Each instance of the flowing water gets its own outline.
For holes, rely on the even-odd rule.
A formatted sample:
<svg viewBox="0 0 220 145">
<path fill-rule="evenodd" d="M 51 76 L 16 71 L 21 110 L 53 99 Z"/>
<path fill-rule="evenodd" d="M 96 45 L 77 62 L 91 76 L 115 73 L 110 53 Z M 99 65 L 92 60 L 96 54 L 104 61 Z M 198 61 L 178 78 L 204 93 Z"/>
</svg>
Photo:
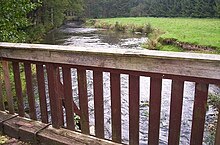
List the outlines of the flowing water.
<svg viewBox="0 0 220 145">
<path fill-rule="evenodd" d="M 90 28 L 84 28 L 76 23 L 67 23 L 58 29 L 51 31 L 47 36 L 44 43 L 50 44 L 67 45 L 100 48 L 107 49 L 116 48 L 121 49 L 125 48 L 134 49 L 142 49 L 140 44 L 148 40 L 146 37 L 139 35 L 128 34 L 100 29 Z M 180 144 L 184 145 L 189 143 L 192 121 L 193 104 L 194 100 L 195 87 L 195 83 L 191 82 L 185 82 L 184 87 L 184 91 L 183 110 L 181 128 Z M 148 132 L 149 110 L 148 104 L 149 100 L 149 96 L 150 78 L 146 77 L 140 77 L 140 82 L 140 144 L 147 144 Z M 171 86 L 172 80 L 163 79 L 162 94 L 162 106 L 161 110 L 160 133 L 160 144 L 164 145 L 168 144 L 169 113 L 170 109 L 171 90 Z M 129 132 L 128 131 L 129 126 L 128 97 L 128 88 L 129 90 L 128 81 L 128 75 L 124 74 L 121 74 L 121 88 L 122 120 L 122 133 L 123 143 L 128 143 Z M 104 85 L 104 109 L 105 131 L 105 139 L 111 139 L 111 105 L 110 82 L 110 75 L 107 71 L 103 73 Z M 89 105 L 89 115 L 91 130 L 92 131 L 94 127 L 95 122 L 94 117 L 94 104 L 93 81 L 93 73 L 90 69 L 87 72 L 88 95 Z M 78 96 L 77 77 L 77 73 L 75 69 L 72 69 L 73 93 L 75 103 L 78 104 Z M 215 111 L 210 105 L 206 117 L 206 128 L 204 140 L 208 135 L 207 126 L 212 122 L 215 115 Z M 220 89 L 212 84 L 209 89 L 209 93 L 220 94 Z"/>
</svg>

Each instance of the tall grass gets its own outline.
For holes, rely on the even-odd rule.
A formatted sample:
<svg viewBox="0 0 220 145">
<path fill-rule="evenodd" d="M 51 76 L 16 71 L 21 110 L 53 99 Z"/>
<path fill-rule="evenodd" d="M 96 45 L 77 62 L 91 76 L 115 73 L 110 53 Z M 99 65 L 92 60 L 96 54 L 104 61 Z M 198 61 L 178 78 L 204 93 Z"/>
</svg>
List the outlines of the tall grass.
<svg viewBox="0 0 220 145">
<path fill-rule="evenodd" d="M 96 21 L 96 25 L 102 24 L 109 25 L 113 25 L 117 22 L 122 25 L 127 26 L 144 27 L 144 25 L 148 24 L 155 29 L 161 29 L 159 30 L 165 33 L 161 35 L 161 38 L 173 38 L 178 40 L 178 41 L 190 43 L 192 44 L 205 46 L 216 47 L 219 51 L 220 49 L 220 19 L 210 19 L 188 18 L 163 18 L 143 17 L 132 17 L 128 18 L 117 18 L 97 19 Z"/>
</svg>

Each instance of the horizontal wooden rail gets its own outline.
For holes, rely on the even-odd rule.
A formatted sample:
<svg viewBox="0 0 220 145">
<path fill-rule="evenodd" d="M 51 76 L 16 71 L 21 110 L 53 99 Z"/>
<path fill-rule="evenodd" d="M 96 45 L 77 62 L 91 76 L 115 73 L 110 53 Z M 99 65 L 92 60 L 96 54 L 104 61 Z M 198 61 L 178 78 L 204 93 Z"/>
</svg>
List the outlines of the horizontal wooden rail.
<svg viewBox="0 0 220 145">
<path fill-rule="evenodd" d="M 142 50 L 120 49 L 102 49 L 82 47 L 68 46 L 45 45 L 37 44 L 20 44 L 4 43 L 0 43 L 0 57 L 4 58 L 15 59 L 20 59 L 30 61 L 37 61 L 55 63 L 71 64 L 74 65 L 96 67 L 102 67 L 106 68 L 127 70 L 148 72 L 155 73 L 176 75 L 192 77 L 207 78 L 212 79 L 216 79 L 220 80 L 220 55 L 200 54 L 187 53 L 165 52 Z"/>
<path fill-rule="evenodd" d="M 128 109 L 129 117 L 127 118 L 129 122 L 128 126 L 129 134 L 127 143 L 134 145 L 139 144 L 140 123 L 140 87 L 141 77 L 145 76 L 149 77 L 149 116 L 147 116 L 149 121 L 148 128 L 148 138 L 146 143 L 156 145 L 160 143 L 160 132 L 162 101 L 162 90 L 164 78 L 171 79 L 171 100 L 169 118 L 168 144 L 172 145 L 176 145 L 180 144 L 180 137 L 184 95 L 185 81 L 190 81 L 195 83 L 195 91 L 193 103 L 192 121 L 190 144 L 202 145 L 203 140 L 207 100 L 209 89 L 209 84 L 220 84 L 220 55 L 183 53 L 163 52 L 156 51 L 115 49 L 110 50 L 64 46 L 59 46 L 32 44 L 22 44 L 0 43 L 0 58 L 2 61 L 3 73 L 0 77 L 4 76 L 4 82 L 0 81 L 0 109 L 4 111 L 4 96 L 8 102 L 7 109 L 12 115 L 15 111 L 20 116 L 26 116 L 29 112 L 29 117 L 34 120 L 40 120 L 45 123 L 52 123 L 53 127 L 58 128 L 65 127 L 70 130 L 79 131 L 84 134 L 88 135 L 92 134 L 100 138 L 105 138 L 105 101 L 104 94 L 105 90 L 104 73 L 109 71 L 110 93 L 111 125 L 112 141 L 119 143 L 123 143 L 122 126 L 122 106 L 121 74 L 128 74 L 127 88 L 128 94 Z M 88 94 L 88 75 L 87 70 L 92 71 L 92 92 L 95 130 L 91 133 L 90 124 L 90 117 L 91 113 Z M 216 138 L 216 145 L 218 145 L 219 141 L 220 119 L 218 119 Z M 25 109 L 23 89 L 26 89 L 26 99 L 29 106 L 28 113 Z M 77 86 L 78 92 L 77 92 L 79 105 L 76 105 L 73 94 L 76 93 L 73 86 Z M 24 71 L 26 87 L 22 89 L 21 76 Z M 36 100 L 39 100 L 40 111 L 40 115 L 37 117 L 36 108 Z M 16 96 L 12 95 L 11 81 L 14 81 Z M 80 115 L 80 123 L 76 125 L 75 115 Z M 13 80 L 10 80 L 11 73 L 13 73 Z M 12 61 L 12 71 L 10 71 L 10 65 Z M 35 76 L 37 83 L 34 85 Z M 34 90 L 35 86 L 39 89 Z M 37 91 L 38 95 L 34 95 Z M 18 107 L 14 107 L 16 103 Z M 78 130 L 75 126 L 79 126 Z M 75 81 L 72 80 L 75 76 Z M 18 101 L 13 102 L 14 99 Z"/>
</svg>

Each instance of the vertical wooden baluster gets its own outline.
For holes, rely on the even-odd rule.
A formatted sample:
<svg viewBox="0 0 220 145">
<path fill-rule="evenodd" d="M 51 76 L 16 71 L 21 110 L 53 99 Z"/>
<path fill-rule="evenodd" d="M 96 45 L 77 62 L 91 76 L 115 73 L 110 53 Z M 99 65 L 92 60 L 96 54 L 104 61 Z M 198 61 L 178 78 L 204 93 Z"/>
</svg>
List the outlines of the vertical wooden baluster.
<svg viewBox="0 0 220 145">
<path fill-rule="evenodd" d="M 72 89 L 71 68 L 66 66 L 65 65 L 62 69 L 63 77 L 63 82 L 64 92 L 65 104 L 66 116 L 67 128 L 71 130 L 75 130 L 74 118 L 73 103 Z"/>
<path fill-rule="evenodd" d="M 120 74 L 111 73 L 110 80 L 111 86 L 110 84 L 111 90 L 111 105 L 112 121 L 112 140 L 116 142 L 121 143 L 121 99 L 120 82 Z"/>
<path fill-rule="evenodd" d="M 215 141 L 215 145 L 220 145 L 220 111 L 219 109 L 218 118 L 218 122 L 216 132 Z"/>
<path fill-rule="evenodd" d="M 104 116 L 103 99 L 103 72 L 99 71 L 94 71 L 93 74 L 94 91 L 94 98 L 95 114 L 95 132 L 96 136 L 100 138 L 104 138 Z"/>
<path fill-rule="evenodd" d="M 138 76 L 130 75 L 129 78 L 129 144 L 131 145 L 135 145 L 139 144 L 139 109 L 140 87 L 140 83 L 139 81 L 140 77 Z"/>
<path fill-rule="evenodd" d="M 0 71 L 0 109 L 1 111 L 5 111 L 4 100 L 3 95 L 3 93 L 2 86 L 3 88 L 2 83 L 3 77 L 2 73 L 3 73 L 1 69 Z M 1 61 L 0 64 L 1 66 Z"/>
<path fill-rule="evenodd" d="M 57 76 L 56 74 L 57 78 L 58 82 L 57 80 L 58 84 L 57 85 L 58 87 L 59 88 L 54 91 L 58 94 L 59 98 L 61 101 L 58 102 L 62 103 L 60 105 L 65 107 L 64 91 L 64 87 L 62 82 L 61 81 L 60 75 L 60 71 L 62 71 L 62 68 L 59 67 L 58 69 Z M 64 116 L 63 109 L 61 114 L 62 122 L 63 127 L 64 125 Z"/>
<path fill-rule="evenodd" d="M 170 116 L 169 129 L 169 133 L 168 144 L 171 145 L 179 145 L 180 135 L 181 121 L 182 111 L 183 99 L 184 81 L 174 80 L 172 81 L 171 100 Z"/>
<path fill-rule="evenodd" d="M 80 113 L 81 111 L 80 116 L 81 114 L 80 119 L 82 133 L 89 135 L 90 134 L 89 125 L 88 107 L 88 103 L 87 88 L 86 70 L 87 69 L 80 68 L 77 69 L 78 81 L 78 85 L 79 99 Z"/>
<path fill-rule="evenodd" d="M 50 104 L 51 110 L 52 126 L 56 128 L 60 128 L 62 125 L 62 115 L 63 111 L 62 110 L 62 99 L 59 95 L 56 90 L 59 89 L 58 84 L 60 80 L 58 80 L 58 74 L 59 68 L 53 64 L 47 64 L 47 70 L 48 82 L 49 92 Z"/>
<path fill-rule="evenodd" d="M 25 113 L 24 108 L 23 98 L 22 91 L 21 83 L 20 72 L 19 63 L 17 62 L 12 62 L 13 67 L 14 79 L 15 83 L 15 87 L 16 95 L 18 99 L 18 112 L 19 116 L 24 117 Z"/>
<path fill-rule="evenodd" d="M 26 85 L 28 100 L 30 112 L 30 118 L 34 120 L 37 120 L 36 112 L 35 99 L 33 89 L 32 77 L 32 73 L 31 64 L 27 62 L 25 62 L 24 65 L 25 71 Z"/>
<path fill-rule="evenodd" d="M 10 81 L 10 75 L 9 71 L 8 62 L 6 61 L 2 61 L 2 65 L 3 69 L 4 77 L 6 92 L 8 105 L 9 111 L 10 114 L 14 114 L 14 110 L 13 99 L 11 86 Z"/>
<path fill-rule="evenodd" d="M 150 81 L 150 100 L 149 117 L 149 129 L 148 134 L 149 132 L 148 139 L 148 144 L 151 145 L 158 145 L 159 143 L 159 136 L 160 124 L 160 120 L 161 102 L 161 95 L 162 83 L 162 79 L 160 78 L 151 78 Z"/>
<path fill-rule="evenodd" d="M 194 102 L 193 119 L 192 124 L 191 137 L 190 144 L 193 145 L 202 145 L 203 140 L 204 128 L 205 119 L 207 103 L 208 91 L 208 84 L 204 84 L 196 83 L 195 99 Z"/>
<path fill-rule="evenodd" d="M 47 106 L 46 94 L 45 89 L 45 83 L 44 70 L 43 65 L 38 64 L 36 65 L 37 79 L 38 85 L 39 97 L 40 105 L 41 115 L 41 119 L 43 123 L 48 123 L 48 119 Z"/>
</svg>

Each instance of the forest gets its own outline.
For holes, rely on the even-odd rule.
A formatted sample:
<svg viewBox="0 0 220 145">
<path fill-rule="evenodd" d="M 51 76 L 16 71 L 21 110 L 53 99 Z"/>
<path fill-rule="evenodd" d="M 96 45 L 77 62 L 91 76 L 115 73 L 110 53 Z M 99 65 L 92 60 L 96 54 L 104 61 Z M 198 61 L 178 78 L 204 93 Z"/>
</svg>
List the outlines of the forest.
<svg viewBox="0 0 220 145">
<path fill-rule="evenodd" d="M 220 17 L 220 0 L 86 0 L 86 7 L 87 5 L 86 14 L 87 16 L 93 18 L 120 17 L 139 16 L 162 17 L 195 17 L 199 18 L 210 17 Z"/>
<path fill-rule="evenodd" d="M 1 0 L 0 3 L 0 41 L 21 42 L 34 42 L 42 37 L 43 34 L 54 28 L 58 27 L 63 24 L 65 19 L 66 13 L 70 13 L 74 15 L 79 16 L 83 13 L 84 7 L 82 0 L 49 0 Z"/>
<path fill-rule="evenodd" d="M 42 37 L 42 35 L 46 33 L 50 30 L 58 27 L 63 24 L 69 15 L 78 18 L 100 18 L 123 17 L 130 17 L 128 16 L 137 17 L 188 17 L 209 18 L 213 17 L 218 18 L 220 17 L 220 0 L 61 0 L 63 1 L 57 0 L 0 0 L 0 41 L 21 42 L 28 42 L 30 43 L 39 41 Z"/>
</svg>

